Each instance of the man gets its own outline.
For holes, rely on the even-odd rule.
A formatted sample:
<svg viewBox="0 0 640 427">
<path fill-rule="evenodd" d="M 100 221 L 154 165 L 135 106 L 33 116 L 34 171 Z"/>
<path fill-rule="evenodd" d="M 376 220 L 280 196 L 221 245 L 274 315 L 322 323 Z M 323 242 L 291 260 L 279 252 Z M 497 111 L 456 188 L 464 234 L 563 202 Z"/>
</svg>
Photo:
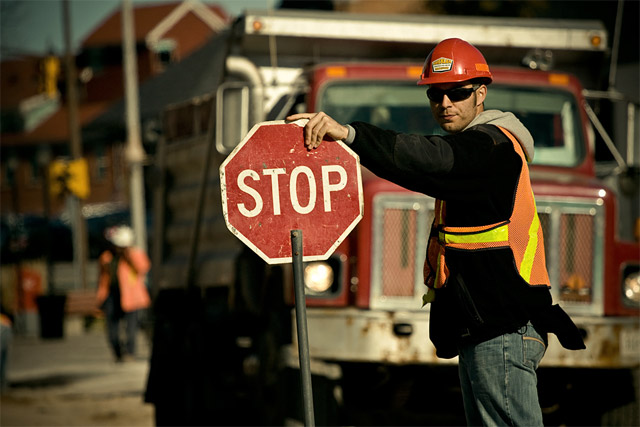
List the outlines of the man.
<svg viewBox="0 0 640 427">
<path fill-rule="evenodd" d="M 105 314 L 108 339 L 117 362 L 132 358 L 135 354 L 136 346 L 136 335 L 138 331 L 138 319 L 137 314 L 139 310 L 149 307 L 150 303 L 150 298 L 145 282 L 146 275 L 150 268 L 150 261 L 147 255 L 143 250 L 133 247 L 134 239 L 133 230 L 127 226 L 115 226 L 107 229 L 104 234 L 110 247 L 101 254 L 99 260 L 100 269 L 97 296 L 98 306 L 102 308 Z M 126 346 L 123 350 L 120 339 L 120 320 L 126 321 Z"/>
<path fill-rule="evenodd" d="M 448 39 L 439 43 L 427 57 L 419 84 L 428 86 L 427 94 L 434 118 L 448 134 L 444 136 L 424 136 L 401 134 L 359 122 L 342 125 L 323 113 L 289 115 L 288 120 L 309 119 L 304 131 L 305 143 L 309 149 L 317 148 L 325 137 L 345 141 L 360 157 L 362 164 L 381 177 L 436 198 L 435 216 L 425 263 L 426 303 L 431 303 L 430 336 L 440 358 L 459 357 L 459 372 L 467 421 L 471 425 L 543 425 L 536 387 L 536 369 L 546 349 L 548 332 L 555 332 L 563 346 L 572 349 L 585 348 L 577 328 L 560 307 L 552 304 L 544 256 L 543 238 L 530 183 L 527 163 L 533 156 L 533 138 L 513 114 L 483 109 L 492 75 L 484 57 L 475 47 L 460 39 Z"/>
</svg>

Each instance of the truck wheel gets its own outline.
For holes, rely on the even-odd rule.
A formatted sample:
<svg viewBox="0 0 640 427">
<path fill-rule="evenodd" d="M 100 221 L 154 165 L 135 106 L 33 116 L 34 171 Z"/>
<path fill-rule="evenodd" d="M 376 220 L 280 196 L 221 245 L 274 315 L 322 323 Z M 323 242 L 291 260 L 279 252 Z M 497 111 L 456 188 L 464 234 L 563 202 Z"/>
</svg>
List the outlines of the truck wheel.
<svg viewBox="0 0 640 427">
<path fill-rule="evenodd" d="M 633 392 L 629 397 L 627 402 L 605 411 L 602 417 L 601 425 L 606 426 L 627 426 L 640 425 L 640 368 L 628 370 L 628 379 L 632 382 Z"/>
</svg>

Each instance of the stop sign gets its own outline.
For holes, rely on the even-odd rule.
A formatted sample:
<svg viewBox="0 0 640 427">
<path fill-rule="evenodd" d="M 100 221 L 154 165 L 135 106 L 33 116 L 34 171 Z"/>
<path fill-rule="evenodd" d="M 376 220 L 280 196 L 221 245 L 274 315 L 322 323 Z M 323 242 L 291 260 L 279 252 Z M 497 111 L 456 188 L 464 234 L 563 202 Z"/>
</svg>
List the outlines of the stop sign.
<svg viewBox="0 0 640 427">
<path fill-rule="evenodd" d="M 342 142 L 326 141 L 318 148 L 310 151 L 304 146 L 303 127 L 307 120 L 301 120 L 291 123 L 280 121 L 258 123 L 220 166 L 220 176 L 224 217 L 229 230 L 270 264 L 284 263 L 292 260 L 290 230 L 302 229 L 304 261 L 326 260 L 361 219 L 363 211 L 362 182 L 358 156 Z"/>
</svg>

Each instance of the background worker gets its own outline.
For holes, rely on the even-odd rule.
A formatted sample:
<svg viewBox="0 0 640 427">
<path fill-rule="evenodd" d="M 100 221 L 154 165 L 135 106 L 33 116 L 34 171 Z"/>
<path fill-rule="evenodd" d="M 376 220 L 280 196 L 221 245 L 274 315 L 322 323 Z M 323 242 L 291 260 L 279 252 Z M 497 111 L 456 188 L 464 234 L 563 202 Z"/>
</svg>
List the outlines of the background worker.
<svg viewBox="0 0 640 427">
<path fill-rule="evenodd" d="M 4 394 L 7 389 L 8 385 L 6 374 L 9 351 L 13 337 L 13 316 L 5 307 L 1 302 L 0 305 L 0 394 Z"/>
<path fill-rule="evenodd" d="M 108 339 L 117 362 L 121 362 L 125 357 L 131 357 L 135 355 L 138 326 L 138 311 L 150 306 L 150 299 L 145 282 L 146 275 L 150 268 L 150 261 L 147 255 L 143 250 L 133 247 L 134 237 L 132 229 L 127 226 L 115 226 L 107 229 L 104 234 L 109 246 L 99 257 L 100 270 L 97 297 L 99 307 L 103 310 L 105 314 Z M 120 324 L 122 319 L 126 325 L 126 345 L 123 352 L 120 336 Z"/>
<path fill-rule="evenodd" d="M 483 56 L 475 47 L 460 39 L 448 39 L 439 43 L 427 57 L 418 85 L 428 85 L 427 93 L 434 118 L 448 134 L 443 136 L 426 136 L 403 134 L 358 121 L 344 126 L 322 112 L 294 114 L 288 120 L 309 119 L 304 129 L 305 144 L 310 149 L 317 148 L 325 137 L 346 142 L 360 157 L 361 163 L 377 175 L 410 189 L 436 198 L 435 218 L 429 243 L 425 274 L 428 291 L 425 302 L 431 302 L 430 337 L 436 348 L 438 357 L 447 358 L 459 356 L 459 372 L 467 421 L 471 425 L 543 425 L 537 393 L 536 369 L 546 349 L 548 332 L 555 333 L 564 347 L 571 349 L 585 348 L 577 328 L 563 310 L 552 302 L 545 263 L 543 238 L 529 179 L 527 161 L 534 157 L 532 135 L 513 114 L 483 109 L 492 75 Z"/>
</svg>

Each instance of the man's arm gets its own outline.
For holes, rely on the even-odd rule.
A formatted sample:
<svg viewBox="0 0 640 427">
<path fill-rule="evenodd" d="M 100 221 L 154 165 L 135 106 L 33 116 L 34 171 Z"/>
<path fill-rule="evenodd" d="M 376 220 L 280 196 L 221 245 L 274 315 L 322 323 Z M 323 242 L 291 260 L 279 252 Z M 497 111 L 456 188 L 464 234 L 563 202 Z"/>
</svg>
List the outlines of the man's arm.
<svg viewBox="0 0 640 427">
<path fill-rule="evenodd" d="M 510 160 L 509 155 L 496 153 L 493 139 L 484 132 L 468 131 L 453 135 L 432 135 L 428 136 L 403 134 L 388 130 L 384 130 L 363 122 L 355 122 L 350 124 L 355 133 L 355 138 L 350 146 L 360 157 L 361 164 L 380 177 L 412 190 L 443 199 L 450 198 L 468 199 L 484 195 L 497 175 L 503 177 L 504 163 Z M 344 141 L 349 135 L 349 127 L 339 123 L 324 112 L 295 114 L 286 118 L 291 121 L 302 119 L 310 119 L 304 129 L 305 144 L 309 150 L 317 148 L 325 137 Z"/>
</svg>

